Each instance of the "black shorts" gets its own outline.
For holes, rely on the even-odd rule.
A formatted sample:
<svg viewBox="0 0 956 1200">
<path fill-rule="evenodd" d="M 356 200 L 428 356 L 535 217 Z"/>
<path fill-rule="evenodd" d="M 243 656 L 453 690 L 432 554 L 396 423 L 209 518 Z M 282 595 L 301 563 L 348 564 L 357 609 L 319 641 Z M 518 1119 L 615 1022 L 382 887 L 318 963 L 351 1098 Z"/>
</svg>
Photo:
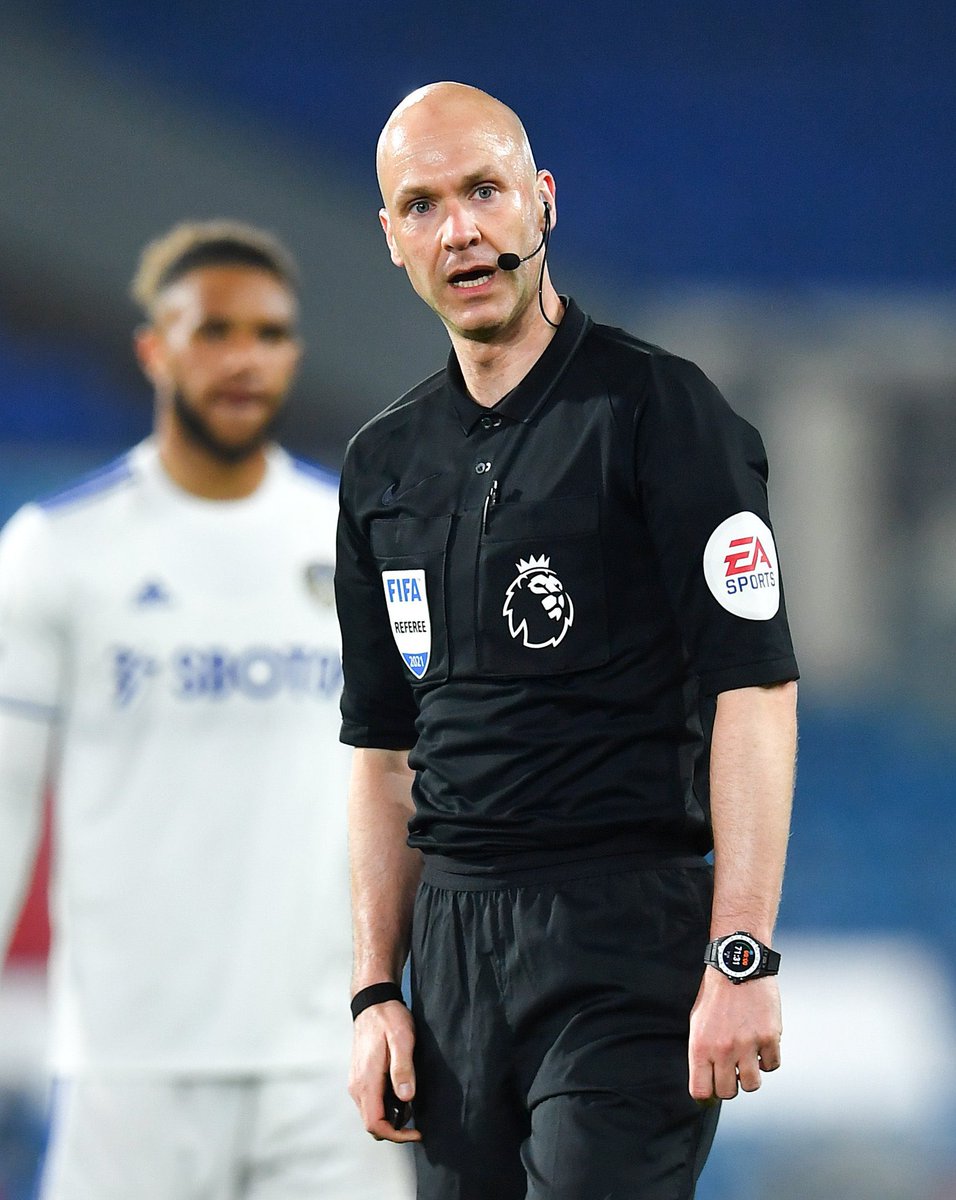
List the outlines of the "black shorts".
<svg viewBox="0 0 956 1200">
<path fill-rule="evenodd" d="M 427 866 L 415 907 L 412 953 L 413 1010 L 417 1029 L 415 1121 L 424 1138 L 417 1151 L 419 1200 L 691 1200 L 717 1124 L 718 1105 L 701 1106 L 689 1096 L 687 1054 L 689 1015 L 700 984 L 712 895 L 712 870 L 704 860 L 691 858 L 652 864 L 622 857 L 487 878 Z"/>
</svg>

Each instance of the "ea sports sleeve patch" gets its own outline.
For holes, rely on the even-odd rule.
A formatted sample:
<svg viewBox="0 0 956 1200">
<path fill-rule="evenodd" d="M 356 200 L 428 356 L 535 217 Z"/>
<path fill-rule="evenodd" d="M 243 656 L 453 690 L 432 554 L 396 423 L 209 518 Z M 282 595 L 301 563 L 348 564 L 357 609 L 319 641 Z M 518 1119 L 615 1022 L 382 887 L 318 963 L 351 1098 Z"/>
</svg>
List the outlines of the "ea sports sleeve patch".
<svg viewBox="0 0 956 1200">
<path fill-rule="evenodd" d="M 753 512 L 741 511 L 721 522 L 708 539 L 703 556 L 703 571 L 709 589 L 721 607 L 733 615 L 753 621 L 768 621 L 776 615 L 780 606 L 779 568 L 773 535 L 768 525 Z"/>
</svg>

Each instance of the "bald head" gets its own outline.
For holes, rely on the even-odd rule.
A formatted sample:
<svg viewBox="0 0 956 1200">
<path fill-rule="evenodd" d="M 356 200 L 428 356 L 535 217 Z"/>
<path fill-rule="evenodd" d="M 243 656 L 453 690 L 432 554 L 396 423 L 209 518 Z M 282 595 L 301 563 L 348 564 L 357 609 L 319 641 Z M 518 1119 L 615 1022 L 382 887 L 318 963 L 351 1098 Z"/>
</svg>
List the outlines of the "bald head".
<svg viewBox="0 0 956 1200">
<path fill-rule="evenodd" d="M 538 292 L 539 273 L 546 292 L 551 287 L 543 257 L 534 261 L 533 247 L 542 242 L 543 229 L 555 226 L 555 183 L 550 171 L 537 170 L 525 130 L 514 112 L 484 91 L 458 83 L 442 82 L 426 86 L 407 96 L 391 115 L 380 136 L 377 149 L 377 172 L 384 204 L 378 213 L 393 264 L 405 269 L 416 292 L 437 313 L 454 339 L 478 342 L 512 337 L 526 324 L 534 324 L 535 315 L 526 315 Z M 498 267 L 503 252 L 512 258 L 517 250 L 521 260 L 516 271 Z"/>
<path fill-rule="evenodd" d="M 437 82 L 425 86 L 408 95 L 395 109 L 384 126 L 377 145 L 376 165 L 380 189 L 387 205 L 394 174 L 413 153 L 424 153 L 435 162 L 439 161 L 446 148 L 469 136 L 481 141 L 495 156 L 511 163 L 518 173 L 533 179 L 536 171 L 533 155 L 525 129 L 516 114 L 499 100 L 475 87 L 455 82 Z"/>
</svg>

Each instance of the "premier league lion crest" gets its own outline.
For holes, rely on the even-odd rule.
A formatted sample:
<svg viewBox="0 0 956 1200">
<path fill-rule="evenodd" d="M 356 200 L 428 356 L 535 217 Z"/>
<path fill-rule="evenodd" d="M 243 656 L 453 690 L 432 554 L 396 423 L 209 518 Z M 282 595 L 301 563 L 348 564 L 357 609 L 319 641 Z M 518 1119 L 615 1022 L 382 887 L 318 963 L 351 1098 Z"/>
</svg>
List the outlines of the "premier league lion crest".
<svg viewBox="0 0 956 1200">
<path fill-rule="evenodd" d="M 521 636 L 525 647 L 535 649 L 559 645 L 573 623 L 574 611 L 572 600 L 555 572 L 550 569 L 550 556 L 531 556 L 528 560 L 520 559 L 516 564 L 519 574 L 508 587 L 502 613 L 508 620 L 510 635 L 514 638 Z"/>
</svg>

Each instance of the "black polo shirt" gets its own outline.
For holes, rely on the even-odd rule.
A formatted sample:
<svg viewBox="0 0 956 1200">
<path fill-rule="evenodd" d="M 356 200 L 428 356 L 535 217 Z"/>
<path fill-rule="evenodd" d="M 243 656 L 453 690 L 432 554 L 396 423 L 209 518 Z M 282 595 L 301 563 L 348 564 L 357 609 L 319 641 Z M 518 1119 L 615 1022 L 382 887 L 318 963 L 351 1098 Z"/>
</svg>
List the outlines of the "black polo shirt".
<svg viewBox="0 0 956 1200">
<path fill-rule="evenodd" d="M 342 477 L 336 593 L 343 638 L 344 677 L 342 740 L 354 746 L 412 750 L 410 762 L 417 772 L 409 844 L 480 867 L 629 852 L 705 852 L 711 847 L 707 787 L 709 733 L 717 692 L 797 678 L 768 511 L 766 455 L 758 432 L 736 414 L 696 366 L 619 330 L 595 324 L 571 300 L 556 335 L 523 381 L 490 410 L 470 399 L 455 358 L 361 429 L 348 446 Z"/>
</svg>

